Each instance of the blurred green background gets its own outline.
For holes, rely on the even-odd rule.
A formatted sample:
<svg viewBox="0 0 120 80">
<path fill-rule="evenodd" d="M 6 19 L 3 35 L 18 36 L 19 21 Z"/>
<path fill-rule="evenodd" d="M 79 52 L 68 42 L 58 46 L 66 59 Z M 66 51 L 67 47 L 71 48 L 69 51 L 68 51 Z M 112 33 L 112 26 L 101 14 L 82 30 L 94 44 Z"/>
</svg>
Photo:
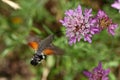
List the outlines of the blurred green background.
<svg viewBox="0 0 120 80">
<path fill-rule="evenodd" d="M 93 8 L 93 14 L 97 14 L 96 13 L 99 9 L 103 9 L 109 16 L 109 17 L 113 19 L 113 22 L 120 24 L 120 14 L 117 10 L 112 8 L 111 5 L 114 1 L 115 0 L 11 0 L 20 6 L 20 9 L 15 9 L 4 2 L 5 0 L 4 1 L 0 1 L 0 80 L 89 80 L 84 76 L 83 71 L 85 70 L 89 70 L 91 71 L 94 67 L 98 65 L 98 64 L 100 60 L 103 64 L 103 68 L 106 69 L 110 67 L 111 71 L 109 75 L 109 80 L 120 80 L 120 30 L 119 26 L 116 31 L 116 35 L 114 36 L 109 35 L 106 30 L 98 34 L 93 37 L 93 41 L 90 45 L 89 43 L 82 40 L 78 43 L 72 46 L 68 45 L 67 39 L 65 36 L 65 27 L 62 26 L 59 21 L 61 18 L 62 20 L 64 16 L 64 12 L 69 9 L 73 9 L 75 8 L 80 4 L 82 7 L 82 9 L 87 8 Z M 48 56 L 46 60 L 41 64 L 35 67 L 30 64 L 30 61 L 34 53 L 34 52 L 27 44 L 31 39 L 37 36 L 41 39 L 43 39 L 47 36 L 52 33 L 56 35 L 55 39 L 52 43 L 65 51 L 64 55 L 58 56 Z"/>
</svg>

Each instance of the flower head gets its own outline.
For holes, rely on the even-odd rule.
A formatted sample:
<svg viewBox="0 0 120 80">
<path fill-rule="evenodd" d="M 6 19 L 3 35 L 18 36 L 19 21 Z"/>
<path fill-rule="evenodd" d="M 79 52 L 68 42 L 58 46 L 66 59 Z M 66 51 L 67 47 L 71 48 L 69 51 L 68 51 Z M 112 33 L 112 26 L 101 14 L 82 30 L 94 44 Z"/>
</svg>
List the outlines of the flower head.
<svg viewBox="0 0 120 80">
<path fill-rule="evenodd" d="M 102 64 L 100 62 L 97 67 L 93 69 L 93 71 L 92 72 L 86 71 L 84 71 L 84 73 L 89 79 L 90 80 L 109 80 L 108 77 L 108 75 L 110 71 L 109 69 L 106 70 L 102 69 Z"/>
<path fill-rule="evenodd" d="M 111 6 L 114 8 L 118 9 L 120 13 L 120 0 L 116 0 Z"/>
<path fill-rule="evenodd" d="M 88 41 L 90 44 L 92 41 L 91 39 L 93 34 L 95 34 L 98 29 L 97 29 L 94 27 L 92 27 L 94 22 L 91 17 L 92 17 L 92 13 L 91 15 L 92 9 L 85 9 L 84 12 L 82 10 L 80 4 L 76 9 L 72 10 L 71 9 L 66 11 L 65 14 L 65 16 L 63 20 L 60 20 L 60 21 L 63 25 L 64 27 L 65 25 L 66 31 L 66 35 L 69 41 L 69 44 L 72 45 L 72 44 L 77 42 L 78 40 L 78 42 L 82 39 L 80 38 L 84 38 L 84 41 Z"/>
<path fill-rule="evenodd" d="M 95 18 L 96 22 L 95 20 L 95 25 L 99 30 L 99 32 L 105 29 L 107 29 L 110 34 L 113 35 L 115 34 L 114 30 L 118 27 L 118 25 L 113 23 L 112 20 L 113 19 L 110 19 L 104 11 L 100 10 L 99 10 Z"/>
</svg>

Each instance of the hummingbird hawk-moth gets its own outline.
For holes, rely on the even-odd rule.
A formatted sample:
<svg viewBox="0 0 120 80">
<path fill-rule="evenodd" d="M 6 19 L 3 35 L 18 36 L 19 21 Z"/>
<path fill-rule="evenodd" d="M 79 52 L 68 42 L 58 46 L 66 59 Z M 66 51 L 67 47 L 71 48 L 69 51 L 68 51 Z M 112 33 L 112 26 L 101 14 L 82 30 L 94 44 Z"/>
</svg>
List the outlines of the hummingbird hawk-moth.
<svg viewBox="0 0 120 80">
<path fill-rule="evenodd" d="M 30 45 L 35 51 L 35 53 L 33 57 L 32 58 L 30 63 L 35 66 L 39 63 L 41 63 L 41 61 L 45 59 L 47 55 L 58 54 L 62 54 L 63 52 L 63 50 L 53 45 L 52 42 L 54 38 L 54 37 L 53 33 L 52 35 L 50 35 L 44 39 L 39 42 L 33 41 L 28 43 L 28 45 Z"/>
</svg>

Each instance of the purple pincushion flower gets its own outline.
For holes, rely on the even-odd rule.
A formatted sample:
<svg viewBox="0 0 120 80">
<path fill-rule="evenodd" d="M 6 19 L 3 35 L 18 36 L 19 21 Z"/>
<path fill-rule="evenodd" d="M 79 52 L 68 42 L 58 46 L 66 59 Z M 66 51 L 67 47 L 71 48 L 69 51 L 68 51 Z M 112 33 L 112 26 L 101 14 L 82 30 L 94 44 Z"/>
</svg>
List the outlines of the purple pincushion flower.
<svg viewBox="0 0 120 80">
<path fill-rule="evenodd" d="M 99 29 L 99 33 L 100 32 L 105 29 L 107 29 L 108 32 L 112 35 L 116 34 L 115 33 L 114 31 L 118 26 L 118 24 L 114 24 L 112 21 L 112 19 L 110 19 L 104 11 L 100 10 L 99 10 L 95 18 L 94 17 L 95 22 L 95 26 Z"/>
<path fill-rule="evenodd" d="M 78 40 L 78 42 L 82 39 L 80 38 L 84 38 L 84 41 L 88 41 L 90 43 L 93 41 L 91 40 L 92 36 L 99 30 L 96 28 L 92 26 L 94 26 L 94 22 L 91 17 L 92 17 L 92 13 L 91 15 L 92 9 L 85 9 L 83 13 L 80 5 L 75 9 L 73 10 L 68 10 L 65 12 L 65 16 L 63 20 L 60 20 L 60 21 L 63 25 L 64 27 L 65 25 L 66 31 L 66 35 L 69 41 L 69 44 L 72 45 L 72 44 L 77 42 Z"/>
<path fill-rule="evenodd" d="M 90 80 L 109 80 L 108 77 L 109 72 L 110 74 L 110 69 L 105 70 L 102 68 L 102 64 L 100 62 L 97 67 L 93 69 L 93 71 L 92 72 L 86 71 L 84 71 L 84 73 L 89 79 Z"/>
<path fill-rule="evenodd" d="M 120 0 L 116 0 L 111 6 L 114 8 L 118 9 L 120 13 Z"/>
</svg>

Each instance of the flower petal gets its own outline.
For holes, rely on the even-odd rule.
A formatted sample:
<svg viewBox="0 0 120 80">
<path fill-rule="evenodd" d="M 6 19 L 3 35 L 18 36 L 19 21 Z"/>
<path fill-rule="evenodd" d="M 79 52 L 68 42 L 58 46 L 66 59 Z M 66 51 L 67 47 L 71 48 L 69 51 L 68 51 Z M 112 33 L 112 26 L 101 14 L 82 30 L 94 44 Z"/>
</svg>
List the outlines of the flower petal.
<svg viewBox="0 0 120 80">
<path fill-rule="evenodd" d="M 85 76 L 90 77 L 88 78 L 92 77 L 92 73 L 88 71 L 85 71 L 83 72 Z"/>
</svg>

